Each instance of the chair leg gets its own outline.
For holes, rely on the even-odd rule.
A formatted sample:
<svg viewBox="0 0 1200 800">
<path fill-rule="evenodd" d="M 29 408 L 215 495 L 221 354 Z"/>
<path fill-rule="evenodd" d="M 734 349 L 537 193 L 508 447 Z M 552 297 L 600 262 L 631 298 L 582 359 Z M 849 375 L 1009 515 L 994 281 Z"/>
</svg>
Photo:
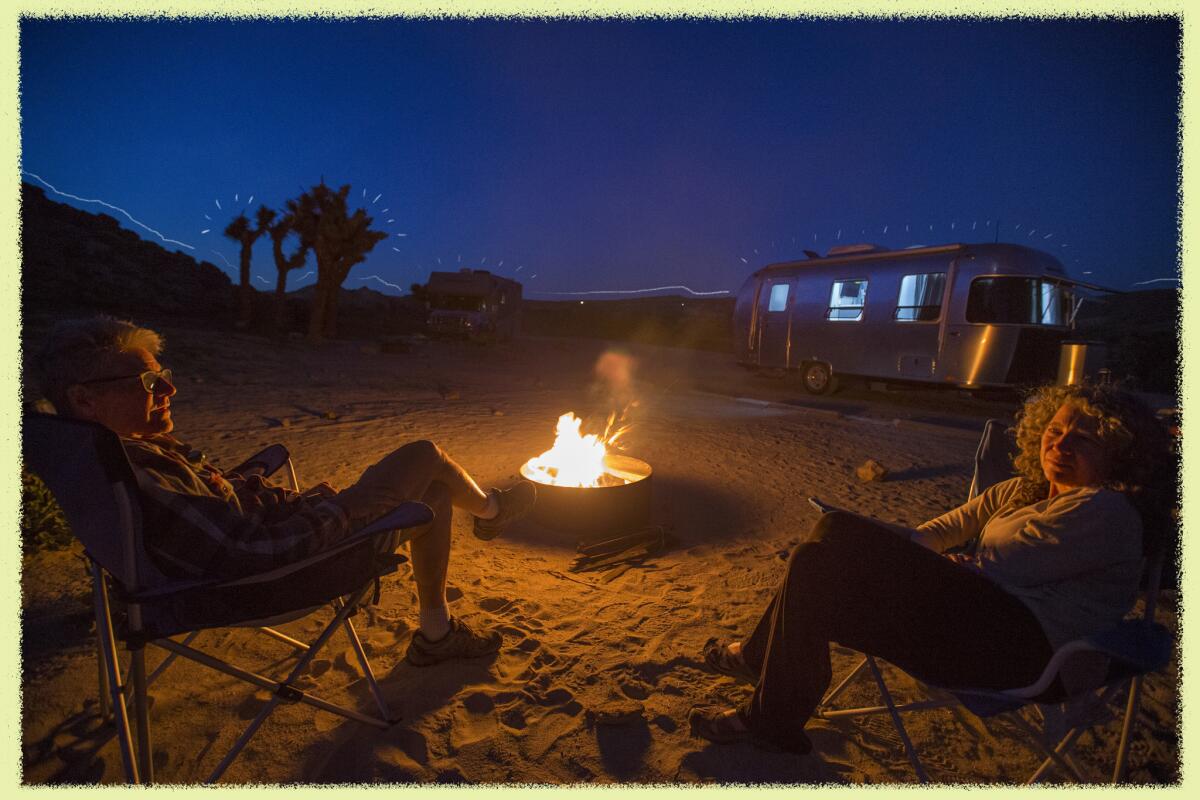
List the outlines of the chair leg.
<svg viewBox="0 0 1200 800">
<path fill-rule="evenodd" d="M 127 782 L 137 784 L 141 783 L 133 744 L 124 692 L 121 687 L 115 640 L 108 597 L 103 575 L 99 567 L 93 567 L 93 590 L 97 631 L 106 677 L 106 682 L 111 693 L 113 714 L 122 760 Z"/>
<path fill-rule="evenodd" d="M 106 671 L 104 650 L 101 633 L 101 627 L 97 625 L 96 659 L 98 671 L 99 716 L 102 724 L 107 724 L 112 718 L 112 713 L 109 696 L 109 686 Z"/>
<path fill-rule="evenodd" d="M 867 666 L 867 657 L 864 657 L 852 671 L 833 689 L 828 693 L 818 706 L 818 709 L 825 709 L 831 704 Z"/>
<path fill-rule="evenodd" d="M 134 704 L 138 734 L 138 751 L 142 781 L 148 784 L 153 783 L 152 747 L 147 688 L 147 678 L 145 666 L 145 647 L 141 646 L 131 651 L 132 659 L 131 667 L 134 698 Z"/>
<path fill-rule="evenodd" d="M 377 720 L 308 696 L 292 688 L 292 683 L 306 671 L 310 662 L 327 642 L 337 628 L 348 618 L 351 607 L 362 599 L 370 587 L 365 587 L 352 597 L 351 605 L 344 605 L 337 610 L 333 619 L 318 638 L 299 659 L 285 679 L 278 683 L 267 681 L 261 677 L 233 667 L 206 656 L 202 658 L 191 657 L 229 674 L 234 674 L 252 683 L 267 684 L 267 688 L 275 688 L 274 693 L 206 781 L 208 783 L 216 783 L 279 703 L 286 699 L 305 702 L 340 715 L 386 729 L 390 724 L 385 720 Z"/>
<path fill-rule="evenodd" d="M 890 692 L 882 678 L 882 675 L 873 657 L 868 655 L 865 660 L 872 673 L 881 695 L 887 707 L 893 723 L 901 739 L 909 760 L 920 783 L 928 783 L 928 777 L 909 737 L 900 715 L 896 708 Z"/>
<path fill-rule="evenodd" d="M 1112 784 L 1124 783 L 1127 771 L 1129 748 L 1131 743 L 1132 733 L 1139 710 L 1142 675 L 1131 678 L 1129 692 L 1116 761 L 1112 777 Z"/>
<path fill-rule="evenodd" d="M 370 690 L 384 719 L 393 724 L 400 721 L 400 717 L 392 717 L 391 713 L 360 640 L 348 615 L 342 620 L 347 636 L 362 668 Z M 335 603 L 335 608 L 342 608 L 342 602 L 339 598 Z"/>
<path fill-rule="evenodd" d="M 1083 729 L 1073 729 L 1069 735 L 1059 742 L 1058 746 L 1052 749 L 1045 745 L 1042 741 L 1037 730 L 1018 711 L 1009 714 L 1010 719 L 1016 723 L 1025 733 L 1032 744 L 1048 759 L 1025 783 L 1031 784 L 1044 774 L 1047 763 L 1051 761 L 1066 773 L 1079 783 L 1088 783 L 1087 779 L 1069 758 L 1068 751 L 1073 744 L 1075 739 Z"/>
</svg>

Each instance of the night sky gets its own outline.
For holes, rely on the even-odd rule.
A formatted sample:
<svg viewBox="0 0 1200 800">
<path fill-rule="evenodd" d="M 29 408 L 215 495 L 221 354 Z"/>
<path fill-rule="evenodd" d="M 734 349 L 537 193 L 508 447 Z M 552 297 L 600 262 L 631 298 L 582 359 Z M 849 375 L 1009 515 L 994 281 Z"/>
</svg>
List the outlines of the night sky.
<svg viewBox="0 0 1200 800">
<path fill-rule="evenodd" d="M 236 279 L 237 247 L 220 232 L 250 200 L 276 207 L 318 181 L 352 185 L 351 198 L 391 234 L 344 283 L 396 293 L 435 269 L 484 268 L 523 280 L 527 296 L 682 285 L 698 292 L 734 291 L 751 271 L 767 263 L 803 257 L 802 250 L 866 241 L 889 247 L 996 240 L 1030 245 L 1058 256 L 1071 276 L 1119 289 L 1176 286 L 1179 26 L 1174 20 L 1087 19 L 1066 21 L 674 20 L 99 21 L 27 20 L 21 24 L 21 170 L 52 199 L 113 216 L 145 238 L 218 265 Z M 275 281 L 267 237 L 255 249 L 253 271 L 262 290 Z M 118 211 L 55 194 L 62 192 L 115 205 L 160 235 L 137 226 Z M 290 274 L 290 287 L 313 283 L 308 267 Z"/>
</svg>

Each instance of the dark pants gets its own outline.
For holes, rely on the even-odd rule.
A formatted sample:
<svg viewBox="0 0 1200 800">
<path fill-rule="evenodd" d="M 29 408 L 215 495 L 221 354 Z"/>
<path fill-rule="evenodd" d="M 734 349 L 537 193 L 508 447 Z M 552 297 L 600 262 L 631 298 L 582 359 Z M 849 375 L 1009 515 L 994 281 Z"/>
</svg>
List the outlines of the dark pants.
<svg viewBox="0 0 1200 800">
<path fill-rule="evenodd" d="M 786 576 L 751 636 L 743 644 L 743 658 L 761 676 L 749 708 L 748 724 L 756 734 L 790 748 L 806 749 L 803 728 L 831 681 L 829 646 L 831 641 L 884 659 L 925 681 L 942 686 L 1002 689 L 1030 685 L 1040 676 L 1053 651 L 1035 617 L 1026 606 L 986 578 L 894 533 L 866 518 L 843 512 L 824 514 L 805 541 L 791 554 Z"/>
</svg>

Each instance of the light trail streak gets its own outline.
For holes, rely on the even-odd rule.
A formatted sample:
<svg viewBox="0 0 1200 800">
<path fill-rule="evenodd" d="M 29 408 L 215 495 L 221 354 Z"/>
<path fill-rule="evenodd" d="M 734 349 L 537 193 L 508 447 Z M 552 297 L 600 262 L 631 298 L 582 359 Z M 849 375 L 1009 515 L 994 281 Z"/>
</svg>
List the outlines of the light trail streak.
<svg viewBox="0 0 1200 800">
<path fill-rule="evenodd" d="M 302 276 L 296 279 L 298 281 L 303 280 L 314 274 L 314 270 L 310 270 Z"/>
<path fill-rule="evenodd" d="M 638 294 L 675 289 L 681 289 L 694 296 L 705 296 L 729 294 L 731 290 L 707 291 L 697 291 L 683 285 L 671 285 L 650 288 L 629 290 L 598 290 L 574 292 L 536 292 L 543 295 L 568 296 L 607 295 L 616 294 L 621 295 L 628 294 Z"/>
<path fill-rule="evenodd" d="M 252 205 L 254 197 L 252 194 L 247 202 L 247 206 L 248 206 Z"/>
<path fill-rule="evenodd" d="M 1034 233 L 1036 233 L 1037 228 L 1033 228 L 1028 232 L 1027 237 L 1031 237 Z"/>
<path fill-rule="evenodd" d="M 516 268 L 515 272 L 518 272 L 522 270 L 523 269 L 523 265 L 522 265 Z"/>
<path fill-rule="evenodd" d="M 407 237 L 408 233 L 397 233 L 396 236 L 402 238 Z"/>
<path fill-rule="evenodd" d="M 393 283 L 388 282 L 377 275 L 372 275 L 358 279 L 361 281 L 374 280 L 387 286 L 396 289 L 398 292 L 403 293 L 403 287 Z"/>
<path fill-rule="evenodd" d="M 212 221 L 212 218 L 206 213 L 202 215 L 204 216 L 206 220 L 211 221 Z"/>
<path fill-rule="evenodd" d="M 239 198 L 239 194 L 237 193 L 235 193 L 235 202 L 238 202 Z"/>
<path fill-rule="evenodd" d="M 165 243 L 177 244 L 190 250 L 196 249 L 192 245 L 176 240 L 167 237 L 160 232 L 139 221 L 123 209 L 98 199 L 83 198 L 76 195 L 61 191 L 52 185 L 40 176 L 31 172 L 23 171 L 22 174 L 29 175 L 43 184 L 56 194 L 76 200 L 80 202 L 97 204 L 121 213 L 134 224 L 156 235 Z"/>
<path fill-rule="evenodd" d="M 387 222 L 389 224 L 394 223 L 395 221 L 394 217 L 393 219 L 388 219 Z"/>
<path fill-rule="evenodd" d="M 1050 233 L 1043 236 L 1043 240 L 1045 240 L 1051 238 L 1053 235 L 1053 233 Z"/>
<path fill-rule="evenodd" d="M 375 195 L 377 196 L 372 200 L 372 204 L 375 204 L 382 196 L 381 192 L 380 194 Z"/>
<path fill-rule="evenodd" d="M 210 229 L 205 229 L 200 232 L 202 235 L 207 234 L 212 230 Z"/>
<path fill-rule="evenodd" d="M 1160 278 L 1152 279 L 1144 281 L 1135 282 L 1130 285 L 1142 285 L 1159 282 L 1170 281 L 1180 282 L 1182 280 L 1177 277 L 1168 277 L 1164 278 Z"/>
<path fill-rule="evenodd" d="M 888 231 L 889 226 L 887 225 L 885 225 L 883 230 L 883 234 L 886 234 Z"/>
<path fill-rule="evenodd" d="M 269 286 L 271 284 L 265 278 L 256 275 L 254 278 Z"/>
<path fill-rule="evenodd" d="M 748 262 L 746 258 L 742 257 L 740 257 L 740 259 L 743 263 L 748 264 Z"/>
<path fill-rule="evenodd" d="M 218 209 L 223 210 L 222 206 L 220 205 L 219 200 L 215 199 L 214 198 L 214 203 L 215 203 Z"/>
<path fill-rule="evenodd" d="M 236 269 L 221 252 L 214 249 L 210 251 L 217 255 L 225 264 L 230 270 L 236 270 Z"/>
<path fill-rule="evenodd" d="M 401 252 L 399 248 L 393 247 L 392 246 L 393 251 L 399 253 Z"/>
</svg>

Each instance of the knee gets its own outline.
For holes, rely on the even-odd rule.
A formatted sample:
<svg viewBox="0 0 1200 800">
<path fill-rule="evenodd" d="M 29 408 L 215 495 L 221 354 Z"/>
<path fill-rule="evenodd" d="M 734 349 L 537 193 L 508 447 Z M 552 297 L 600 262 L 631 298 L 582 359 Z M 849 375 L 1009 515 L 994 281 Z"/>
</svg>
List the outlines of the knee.
<svg viewBox="0 0 1200 800">
<path fill-rule="evenodd" d="M 414 459 L 434 462 L 444 460 L 444 452 L 433 442 L 429 440 L 419 440 L 406 444 L 401 447 L 399 451 Z"/>
<path fill-rule="evenodd" d="M 840 510 L 835 510 L 821 515 L 809 531 L 807 542 L 825 541 L 836 538 L 851 527 L 856 518 L 853 514 Z"/>
<path fill-rule="evenodd" d="M 452 507 L 452 496 L 449 487 L 439 481 L 432 481 L 420 500 L 433 510 L 439 518 L 450 512 Z"/>
</svg>

